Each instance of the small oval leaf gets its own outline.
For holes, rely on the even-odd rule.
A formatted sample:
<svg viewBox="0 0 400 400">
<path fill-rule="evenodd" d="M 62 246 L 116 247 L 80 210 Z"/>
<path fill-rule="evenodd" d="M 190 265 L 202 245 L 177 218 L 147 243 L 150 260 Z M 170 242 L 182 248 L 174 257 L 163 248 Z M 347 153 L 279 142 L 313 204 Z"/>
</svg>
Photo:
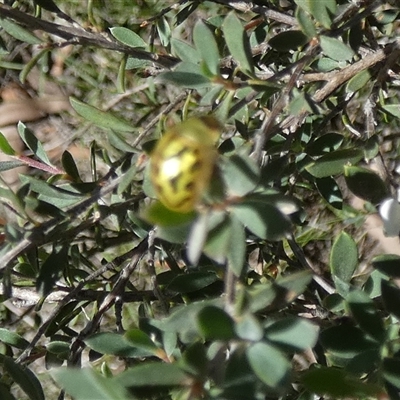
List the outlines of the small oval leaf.
<svg viewBox="0 0 400 400">
<path fill-rule="evenodd" d="M 320 40 L 320 44 L 324 54 L 336 61 L 347 61 L 352 59 L 355 54 L 353 50 L 348 46 L 341 41 L 335 38 L 321 35 Z"/>
<path fill-rule="evenodd" d="M 354 164 L 361 160 L 364 155 L 362 150 L 354 149 L 345 149 L 329 153 L 321 157 L 305 168 L 309 173 L 317 178 L 321 178 L 339 174 L 342 173 L 346 164 Z"/>
<path fill-rule="evenodd" d="M 348 282 L 350 281 L 357 266 L 358 262 L 357 246 L 353 238 L 349 234 L 342 232 L 335 240 L 332 247 L 330 257 L 330 266 L 332 274 L 340 279 L 344 282 Z"/>
<path fill-rule="evenodd" d="M 346 183 L 351 192 L 355 195 L 376 205 L 389 196 L 389 192 L 383 180 L 374 172 L 364 168 L 353 166 L 344 166 L 344 174 Z"/>
</svg>

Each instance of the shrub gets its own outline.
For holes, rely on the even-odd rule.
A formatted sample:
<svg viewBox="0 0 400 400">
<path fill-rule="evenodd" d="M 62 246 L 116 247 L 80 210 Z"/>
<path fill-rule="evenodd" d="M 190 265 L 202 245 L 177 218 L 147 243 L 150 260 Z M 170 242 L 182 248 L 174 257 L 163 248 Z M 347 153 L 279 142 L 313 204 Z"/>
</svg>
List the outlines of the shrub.
<svg viewBox="0 0 400 400">
<path fill-rule="evenodd" d="M 133 2 L 57 2 L 40 0 L 34 9 L 20 0 L 0 4 L 1 47 L 0 64 L 3 82 L 13 81 L 32 93 L 55 85 L 68 93 L 71 109 L 56 118 L 64 133 L 64 143 L 57 142 L 57 152 L 49 151 L 48 141 L 28 118 L 18 123 L 18 135 L 27 151 L 20 152 L 5 134 L 0 136 L 0 150 L 11 159 L 0 163 L 2 172 L 22 166 L 29 168 L 14 187 L 2 182 L 0 197 L 4 206 L 0 258 L 2 280 L 0 397 L 37 399 L 71 396 L 76 399 L 224 399 L 399 398 L 400 381 L 399 330 L 400 290 L 397 285 L 400 256 L 398 245 L 381 254 L 371 247 L 370 221 L 380 208 L 387 232 L 398 236 L 399 226 L 396 173 L 400 104 L 398 96 L 398 6 L 393 2 L 329 0 L 323 1 L 218 2 L 184 1 L 177 3 Z M 40 117 L 55 110 L 43 107 L 43 97 L 25 97 L 39 108 Z M 19 314 L 14 304 L 31 307 Z"/>
</svg>

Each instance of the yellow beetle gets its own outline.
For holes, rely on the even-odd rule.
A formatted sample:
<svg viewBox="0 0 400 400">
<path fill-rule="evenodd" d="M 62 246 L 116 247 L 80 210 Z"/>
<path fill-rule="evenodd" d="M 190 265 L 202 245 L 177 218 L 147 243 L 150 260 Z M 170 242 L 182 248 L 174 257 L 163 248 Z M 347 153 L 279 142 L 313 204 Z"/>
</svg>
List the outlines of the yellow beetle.
<svg viewBox="0 0 400 400">
<path fill-rule="evenodd" d="M 218 154 L 216 147 L 216 143 L 220 135 L 221 128 L 216 119 L 210 116 L 190 118 L 181 123 L 174 126 L 167 131 L 158 142 L 150 157 L 150 176 L 157 198 L 168 208 L 174 211 L 184 213 L 192 211 L 201 199 L 204 190 L 208 187 L 215 165 Z"/>
</svg>

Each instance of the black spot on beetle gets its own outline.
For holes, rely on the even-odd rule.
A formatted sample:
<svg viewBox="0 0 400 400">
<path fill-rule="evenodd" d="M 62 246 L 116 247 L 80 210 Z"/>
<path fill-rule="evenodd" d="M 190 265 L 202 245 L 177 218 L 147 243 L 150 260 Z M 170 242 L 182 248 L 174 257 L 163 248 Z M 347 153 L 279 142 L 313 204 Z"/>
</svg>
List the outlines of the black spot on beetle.
<svg viewBox="0 0 400 400">
<path fill-rule="evenodd" d="M 169 180 L 169 181 L 172 191 L 176 192 L 174 193 L 178 192 L 178 187 L 179 181 L 181 174 L 178 174 L 178 175 L 170 179 Z"/>
<path fill-rule="evenodd" d="M 193 181 L 188 182 L 185 186 L 185 190 L 190 191 L 188 192 L 192 192 L 193 191 L 195 186 L 195 182 Z"/>
<path fill-rule="evenodd" d="M 160 193 L 163 193 L 164 191 L 163 185 L 162 187 L 160 184 L 156 183 L 153 185 L 155 186 L 155 190 Z"/>
<path fill-rule="evenodd" d="M 189 171 L 192 173 L 196 172 L 196 171 L 202 167 L 203 163 L 202 161 L 198 160 L 196 160 L 190 168 Z"/>
<path fill-rule="evenodd" d="M 179 157 L 182 155 L 183 155 L 189 151 L 191 151 L 190 147 L 186 146 L 183 147 L 176 153 L 170 156 L 170 158 Z"/>
</svg>

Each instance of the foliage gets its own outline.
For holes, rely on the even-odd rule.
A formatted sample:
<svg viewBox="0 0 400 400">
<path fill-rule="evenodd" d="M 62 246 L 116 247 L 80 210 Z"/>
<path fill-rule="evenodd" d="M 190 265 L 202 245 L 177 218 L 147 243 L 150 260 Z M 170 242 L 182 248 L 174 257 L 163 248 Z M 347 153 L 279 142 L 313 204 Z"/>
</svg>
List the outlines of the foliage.
<svg viewBox="0 0 400 400">
<path fill-rule="evenodd" d="M 30 125 L 20 122 L 17 129 L 27 151 L 21 155 L 3 134 L 0 138 L 0 150 L 13 159 L 0 163 L 1 172 L 26 164 L 30 172 L 21 176 L 18 188 L 1 185 L 0 196 L 5 210 L 0 257 L 1 272 L 0 393 L 2 399 L 55 397 L 48 392 L 49 373 L 62 398 L 66 395 L 78 399 L 245 399 L 400 398 L 399 286 L 400 255 L 374 254 L 364 249 L 365 219 L 376 212 L 384 199 L 395 197 L 400 103 L 398 92 L 399 51 L 397 41 L 400 10 L 396 2 L 331 0 L 259 1 L 253 3 L 221 1 L 139 2 L 95 2 L 36 0 L 32 2 L 10 1 L 0 4 L 0 67 L 3 81 L 14 79 L 26 84 L 34 73 L 47 82 L 54 80 L 70 94 L 71 112 L 62 115 L 73 134 L 66 140 L 88 146 L 89 173 L 85 173 L 69 150 L 54 160 Z M 214 173 L 191 172 L 208 187 L 191 212 L 172 211 L 157 201 L 149 167 L 155 143 L 165 131 L 181 151 L 187 150 L 180 136 L 181 121 L 211 114 L 222 126 Z M 215 149 L 198 143 L 188 154 L 213 163 Z M 68 45 L 63 75 L 51 76 L 48 68 Z M 32 307 L 18 320 L 13 303 Z M 396 209 L 389 230 L 396 235 L 400 230 Z M 360 210 L 349 201 L 356 196 L 366 201 Z M 162 162 L 163 147 L 152 162 Z"/>
</svg>

